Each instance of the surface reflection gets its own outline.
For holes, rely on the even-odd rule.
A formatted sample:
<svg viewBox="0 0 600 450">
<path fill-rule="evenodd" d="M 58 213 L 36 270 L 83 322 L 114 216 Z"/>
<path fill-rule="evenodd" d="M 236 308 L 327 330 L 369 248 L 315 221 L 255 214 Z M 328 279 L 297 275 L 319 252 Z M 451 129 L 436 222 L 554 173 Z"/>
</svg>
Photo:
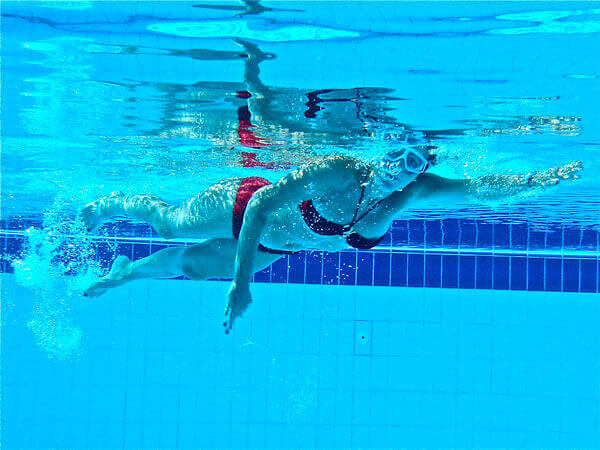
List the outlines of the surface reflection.
<svg viewBox="0 0 600 450">
<path fill-rule="evenodd" d="M 230 61 L 244 63 L 242 80 L 200 81 L 190 84 L 131 81 L 114 83 L 128 88 L 133 94 L 145 87 L 151 87 L 158 92 L 160 116 L 146 134 L 163 138 L 182 138 L 207 140 L 227 153 L 241 155 L 239 160 L 244 164 L 286 168 L 311 157 L 315 148 L 334 145 L 341 148 L 356 147 L 360 142 L 395 141 L 412 144 L 425 143 L 424 136 L 431 139 L 447 134 L 460 134 L 462 130 L 415 130 L 407 124 L 401 123 L 389 113 L 393 109 L 393 103 L 406 100 L 393 95 L 393 89 L 380 87 L 322 88 L 307 90 L 289 87 L 268 86 L 261 80 L 261 64 L 276 59 L 276 54 L 263 51 L 258 44 L 234 37 L 233 42 L 240 47 L 240 51 L 209 49 L 138 49 L 144 52 L 187 58 L 198 61 Z M 274 161 L 262 164 L 258 158 L 261 151 Z M 235 147 L 244 147 L 255 152 L 240 151 Z"/>
<path fill-rule="evenodd" d="M 243 0 L 244 5 L 227 5 L 212 3 L 214 4 L 197 4 L 192 7 L 199 8 L 232 11 L 240 11 L 236 16 L 253 15 L 260 14 L 264 12 L 301 12 L 304 10 L 298 9 L 272 8 L 263 6 L 260 1 L 254 0 Z"/>
</svg>

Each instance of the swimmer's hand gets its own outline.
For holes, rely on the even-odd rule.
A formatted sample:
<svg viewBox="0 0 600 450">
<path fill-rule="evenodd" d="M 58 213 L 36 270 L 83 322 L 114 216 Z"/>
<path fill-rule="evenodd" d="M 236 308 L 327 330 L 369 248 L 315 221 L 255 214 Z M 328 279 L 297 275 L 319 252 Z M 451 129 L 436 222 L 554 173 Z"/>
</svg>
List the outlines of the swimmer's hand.
<svg viewBox="0 0 600 450">
<path fill-rule="evenodd" d="M 581 161 L 576 161 L 565 165 L 556 167 L 543 171 L 530 173 L 523 175 L 504 175 L 496 174 L 483 176 L 471 181 L 468 187 L 470 195 L 479 200 L 505 200 L 525 192 L 540 189 L 544 189 L 556 185 L 562 181 L 578 179 L 580 176 L 579 172 L 584 169 Z"/>
<path fill-rule="evenodd" d="M 231 285 L 228 295 L 228 305 L 225 311 L 227 318 L 224 324 L 226 334 L 228 334 L 231 329 L 236 318 L 242 315 L 252 301 L 249 285 L 245 283 L 245 286 L 240 286 L 234 281 Z"/>
<path fill-rule="evenodd" d="M 583 165 L 581 161 L 575 161 L 565 165 L 552 168 L 542 172 L 536 172 L 529 175 L 527 179 L 527 185 L 531 188 L 544 188 L 553 186 L 564 180 L 577 179 L 580 177 L 579 172 L 583 170 Z"/>
</svg>

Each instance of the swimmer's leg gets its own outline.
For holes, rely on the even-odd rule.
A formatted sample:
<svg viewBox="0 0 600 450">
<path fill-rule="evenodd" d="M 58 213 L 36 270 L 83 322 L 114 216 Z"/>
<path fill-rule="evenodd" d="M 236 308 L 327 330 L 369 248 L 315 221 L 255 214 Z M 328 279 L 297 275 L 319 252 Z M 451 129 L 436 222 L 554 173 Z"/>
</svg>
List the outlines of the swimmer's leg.
<svg viewBox="0 0 600 450">
<path fill-rule="evenodd" d="M 81 211 L 80 215 L 88 231 L 91 231 L 100 225 L 105 220 L 113 216 L 120 215 L 127 215 L 132 217 L 149 223 L 164 237 L 172 237 L 173 218 L 176 207 L 167 203 L 156 197 L 148 195 L 142 195 L 126 196 L 121 192 L 114 192 L 109 196 L 101 198 L 85 206 Z"/>
<path fill-rule="evenodd" d="M 232 212 L 241 178 L 229 178 L 210 186 L 194 197 L 176 206 L 170 204 L 150 195 L 139 195 L 127 196 L 119 191 L 86 205 L 80 215 L 86 227 L 90 231 L 99 226 L 104 220 L 117 215 L 127 215 L 142 221 L 148 222 L 165 238 L 179 237 L 194 238 L 219 238 L 232 236 Z"/>
<path fill-rule="evenodd" d="M 235 239 L 212 239 L 189 247 L 174 247 L 161 250 L 143 259 L 131 261 L 125 256 L 119 256 L 115 261 L 108 275 L 96 281 L 85 291 L 83 295 L 94 296 L 102 295 L 107 289 L 119 286 L 134 280 L 148 278 L 168 278 L 183 275 L 195 280 L 201 280 L 209 278 L 231 278 L 233 274 L 237 242 Z M 262 252 L 258 252 L 255 262 L 255 271 L 261 270 L 282 256 Z"/>
<path fill-rule="evenodd" d="M 132 262 L 127 256 L 122 255 L 117 257 L 113 263 L 109 274 L 95 281 L 85 290 L 84 295 L 93 297 L 101 295 L 108 289 L 113 288 L 138 279 L 149 278 L 168 278 L 182 275 L 181 264 L 182 255 L 186 248 L 173 247 L 158 251 L 147 257 Z"/>
</svg>

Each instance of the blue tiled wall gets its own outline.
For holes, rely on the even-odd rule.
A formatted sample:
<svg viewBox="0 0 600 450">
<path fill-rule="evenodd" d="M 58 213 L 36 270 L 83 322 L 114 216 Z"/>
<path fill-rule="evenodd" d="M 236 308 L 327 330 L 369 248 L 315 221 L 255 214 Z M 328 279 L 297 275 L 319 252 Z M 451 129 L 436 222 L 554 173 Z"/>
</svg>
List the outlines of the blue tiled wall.
<svg viewBox="0 0 600 450">
<path fill-rule="evenodd" d="M 479 220 L 463 219 L 421 220 L 396 220 L 379 246 L 367 251 L 347 250 L 337 253 L 317 251 L 305 252 L 283 257 L 271 266 L 255 274 L 254 282 L 341 285 L 432 287 L 474 289 L 585 292 L 599 292 L 600 271 L 598 230 L 591 228 L 569 228 L 553 225 L 541 229 L 522 224 L 489 223 Z M 137 260 L 164 248 L 189 244 L 162 240 L 149 226 L 135 223 L 117 222 L 105 225 L 105 231 L 117 245 L 116 253 L 105 241 L 97 240 L 97 259 L 108 265 L 114 254 L 123 254 Z M 1 270 L 5 272 L 12 272 L 10 259 L 20 254 L 23 244 L 23 230 L 31 226 L 40 227 L 42 222 L 33 218 L 13 217 L 2 221 L 3 230 L 0 235 L 2 246 Z"/>
</svg>

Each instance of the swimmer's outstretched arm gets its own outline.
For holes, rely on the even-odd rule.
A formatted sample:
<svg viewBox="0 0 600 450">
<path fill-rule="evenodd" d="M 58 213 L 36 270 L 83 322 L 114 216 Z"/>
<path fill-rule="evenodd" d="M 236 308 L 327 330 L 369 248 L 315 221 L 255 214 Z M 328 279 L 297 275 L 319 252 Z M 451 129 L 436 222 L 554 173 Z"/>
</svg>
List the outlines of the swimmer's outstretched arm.
<svg viewBox="0 0 600 450">
<path fill-rule="evenodd" d="M 540 172 L 534 172 L 522 175 L 487 175 L 473 179 L 450 179 L 431 174 L 423 174 L 419 179 L 416 195 L 419 199 L 435 200 L 452 199 L 495 200 L 503 200 L 524 192 L 542 189 L 555 185 L 562 181 L 579 178 L 579 172 L 583 169 L 583 165 L 579 160 L 566 165 L 556 167 Z"/>
<path fill-rule="evenodd" d="M 234 274 L 228 297 L 226 332 L 230 330 L 236 318 L 242 314 L 251 302 L 250 283 L 258 246 L 267 218 L 278 210 L 296 205 L 304 200 L 311 198 L 313 189 L 322 193 L 332 186 L 342 186 L 346 183 L 356 185 L 358 174 L 355 160 L 348 157 L 335 157 L 307 165 L 291 172 L 275 184 L 263 188 L 254 195 L 248 204 L 238 242 L 234 270 Z"/>
<path fill-rule="evenodd" d="M 493 200 L 507 200 L 514 196 L 527 191 L 533 191 L 546 188 L 557 184 L 562 181 L 579 178 L 579 172 L 584 168 L 580 160 L 566 165 L 524 175 L 488 175 L 473 179 L 451 179 L 428 173 L 421 174 L 418 179 L 400 191 L 396 191 L 388 197 L 382 206 L 374 211 L 364 220 L 372 222 L 372 227 L 373 236 L 365 236 L 374 238 L 385 233 L 398 214 L 408 206 L 427 206 L 427 203 L 436 202 L 468 200 L 483 202 Z"/>
</svg>

